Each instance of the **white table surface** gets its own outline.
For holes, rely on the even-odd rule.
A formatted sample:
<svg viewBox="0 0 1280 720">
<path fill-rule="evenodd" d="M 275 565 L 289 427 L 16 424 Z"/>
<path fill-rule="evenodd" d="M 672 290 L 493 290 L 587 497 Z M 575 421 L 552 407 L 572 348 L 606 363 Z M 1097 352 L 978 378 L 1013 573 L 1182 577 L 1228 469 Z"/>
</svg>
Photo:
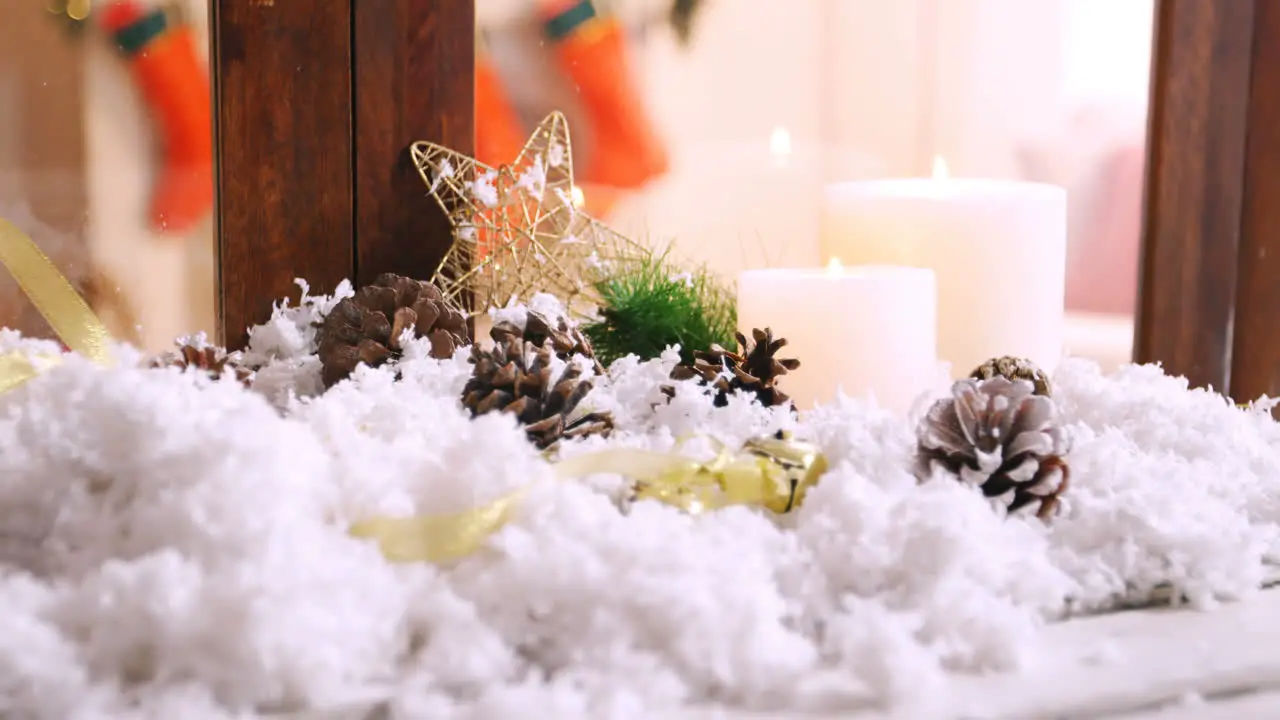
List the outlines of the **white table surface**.
<svg viewBox="0 0 1280 720">
<path fill-rule="evenodd" d="M 1036 665 L 1020 673 L 960 677 L 953 681 L 945 710 L 930 712 L 914 709 L 823 714 L 742 712 L 713 707 L 693 708 L 669 717 L 673 720 L 1114 720 L 1222 720 L 1280 718 L 1280 589 L 1262 592 L 1254 598 L 1203 612 L 1183 609 L 1134 610 L 1072 620 L 1048 627 L 1043 634 L 1044 654 Z M 294 720 L 364 720 L 368 708 L 347 709 L 288 716 Z"/>
</svg>

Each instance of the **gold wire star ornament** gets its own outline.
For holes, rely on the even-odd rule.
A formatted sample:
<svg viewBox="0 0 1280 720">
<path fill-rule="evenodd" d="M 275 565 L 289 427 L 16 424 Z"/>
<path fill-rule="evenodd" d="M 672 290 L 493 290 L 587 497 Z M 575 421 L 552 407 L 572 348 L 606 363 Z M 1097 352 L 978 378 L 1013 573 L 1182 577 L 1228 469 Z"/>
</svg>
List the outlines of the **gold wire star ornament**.
<svg viewBox="0 0 1280 720">
<path fill-rule="evenodd" d="M 473 316 L 545 292 L 558 296 L 575 315 L 588 316 L 596 303 L 595 284 L 617 270 L 620 263 L 643 253 L 642 248 L 578 209 L 575 198 L 570 137 L 565 115 L 554 111 L 540 123 L 513 163 L 494 168 L 448 148 L 421 140 L 410 147 L 418 172 L 454 227 L 454 241 L 431 279 L 445 295 Z"/>
</svg>

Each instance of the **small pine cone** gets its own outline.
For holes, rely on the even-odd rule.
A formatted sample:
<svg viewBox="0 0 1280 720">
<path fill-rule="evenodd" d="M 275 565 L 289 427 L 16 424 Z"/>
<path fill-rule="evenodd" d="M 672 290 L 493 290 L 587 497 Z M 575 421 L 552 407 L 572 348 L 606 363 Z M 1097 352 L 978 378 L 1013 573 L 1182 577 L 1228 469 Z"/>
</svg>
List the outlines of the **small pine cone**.
<svg viewBox="0 0 1280 720">
<path fill-rule="evenodd" d="M 374 367 L 399 358 L 401 353 L 400 338 L 405 330 L 412 328 L 417 336 L 429 338 L 432 358 L 449 359 L 456 349 L 470 343 L 465 315 L 443 297 L 439 289 L 429 283 L 388 273 L 377 277 L 372 284 L 363 287 L 352 296 L 339 301 L 321 323 L 318 335 L 318 355 L 322 365 L 322 378 L 326 389 L 346 378 L 361 363 Z"/>
<path fill-rule="evenodd" d="M 524 426 L 529 439 L 541 449 L 552 449 L 561 439 L 608 433 L 612 428 L 612 417 L 607 413 L 578 413 L 580 403 L 593 387 L 592 382 L 581 377 L 582 372 L 576 363 L 568 362 L 559 375 L 554 377 L 551 365 L 553 354 L 550 343 L 538 347 L 515 337 L 498 339 L 491 350 L 474 345 L 472 351 L 473 374 L 463 389 L 462 403 L 475 416 L 497 411 L 514 413 Z"/>
<path fill-rule="evenodd" d="M 729 393 L 740 390 L 752 391 L 763 406 L 777 406 L 789 402 L 790 398 L 776 386 L 777 379 L 800 366 L 798 359 L 778 359 L 775 354 L 788 343 L 784 338 L 774 338 L 770 328 L 752 330 L 752 342 L 741 333 L 737 333 L 738 351 L 734 353 L 714 344 L 709 351 L 695 351 L 693 363 L 676 365 L 671 374 L 672 380 L 698 379 L 715 391 L 714 405 L 721 408 L 727 405 Z M 674 395 L 674 388 L 668 386 L 662 389 L 669 396 Z"/>
<path fill-rule="evenodd" d="M 509 321 L 501 321 L 495 324 L 490 331 L 490 335 L 496 344 L 511 338 L 518 338 L 539 348 L 549 343 L 553 352 L 558 358 L 568 361 L 578 354 L 590 360 L 597 375 L 605 375 L 605 370 L 596 357 L 590 341 L 576 325 L 571 324 L 562 316 L 554 323 L 542 313 L 528 311 L 524 329 Z"/>
<path fill-rule="evenodd" d="M 199 346 L 188 343 L 180 343 L 175 351 L 152 358 L 147 365 L 152 368 L 177 367 L 184 369 L 194 369 L 201 370 L 214 379 L 221 379 L 228 370 L 232 371 L 237 381 L 247 387 L 251 385 L 254 372 L 238 364 L 239 354 L 229 354 L 225 349 L 210 345 Z"/>
<path fill-rule="evenodd" d="M 971 373 L 970 378 L 981 380 L 988 380 L 997 377 L 1003 377 L 1009 380 L 1025 380 L 1031 382 L 1037 395 L 1049 396 L 1053 393 L 1051 383 L 1047 374 L 1040 368 L 1029 360 L 1010 356 L 989 359 Z"/>
<path fill-rule="evenodd" d="M 935 403 L 921 423 L 918 434 L 918 476 L 923 480 L 930 476 L 935 466 L 940 465 L 963 482 L 980 487 L 984 497 L 1000 499 L 1010 514 L 1025 509 L 1046 520 L 1057 512 L 1060 497 L 1069 485 L 1069 468 L 1064 457 L 1069 445 L 1067 434 L 1056 423 L 1056 406 L 1049 396 L 1035 394 L 1034 384 L 1027 380 L 1011 380 L 998 376 L 988 380 L 966 379 L 955 382 L 951 396 Z"/>
</svg>

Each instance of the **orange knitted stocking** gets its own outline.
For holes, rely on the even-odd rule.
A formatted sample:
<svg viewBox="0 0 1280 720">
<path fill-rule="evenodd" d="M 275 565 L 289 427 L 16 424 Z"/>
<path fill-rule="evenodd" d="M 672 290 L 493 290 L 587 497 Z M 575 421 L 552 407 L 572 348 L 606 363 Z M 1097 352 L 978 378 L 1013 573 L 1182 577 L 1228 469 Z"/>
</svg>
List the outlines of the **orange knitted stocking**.
<svg viewBox="0 0 1280 720">
<path fill-rule="evenodd" d="M 509 101 L 496 68 L 482 51 L 477 54 L 475 65 L 475 107 L 476 141 L 475 158 L 481 162 L 493 166 L 513 162 L 522 148 L 525 139 L 518 116 Z"/>
<path fill-rule="evenodd" d="M 200 58 L 192 27 L 172 25 L 162 9 L 147 10 L 133 0 L 118 0 L 103 10 L 102 23 L 129 59 L 130 69 L 159 127 L 164 149 L 164 159 L 156 182 L 150 212 L 152 223 L 162 231 L 182 232 L 201 220 L 211 209 L 214 197 L 213 184 L 212 109 L 209 78 Z"/>
<path fill-rule="evenodd" d="M 597 16 L 590 0 L 543 0 L 541 7 L 546 33 L 555 45 L 554 50 L 559 64 L 576 86 L 592 125 L 594 143 L 588 167 L 583 170 L 583 181 L 628 189 L 639 187 L 668 170 L 667 151 L 653 128 L 631 73 L 623 27 L 614 19 Z"/>
</svg>

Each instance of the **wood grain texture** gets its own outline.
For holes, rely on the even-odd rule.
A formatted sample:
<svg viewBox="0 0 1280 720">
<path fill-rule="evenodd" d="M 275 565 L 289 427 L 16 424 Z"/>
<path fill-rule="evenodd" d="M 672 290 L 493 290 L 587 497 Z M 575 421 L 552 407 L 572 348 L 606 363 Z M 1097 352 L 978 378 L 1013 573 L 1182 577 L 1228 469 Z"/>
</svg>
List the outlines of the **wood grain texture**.
<svg viewBox="0 0 1280 720">
<path fill-rule="evenodd" d="M 1245 175 L 1245 140 L 1249 117 L 1249 86 L 1255 5 L 1266 5 L 1270 0 L 1160 0 L 1157 6 L 1142 260 L 1134 355 L 1139 362 L 1161 361 L 1169 373 L 1188 377 L 1194 385 L 1229 389 L 1237 264 Z"/>
<path fill-rule="evenodd" d="M 428 140 L 470 154 L 474 145 L 474 87 L 475 19 L 474 3 L 461 0 L 363 0 L 354 4 L 355 132 L 357 277 L 362 284 L 387 271 L 424 279 L 432 275 L 452 240 L 452 229 L 437 205 L 429 196 L 409 157 L 408 147 L 416 140 Z"/>
<path fill-rule="evenodd" d="M 1280 1 L 1263 0 L 1255 4 L 1254 31 L 1243 205 L 1238 264 L 1238 279 L 1232 359 L 1231 395 L 1241 401 L 1252 400 L 1264 394 L 1274 397 L 1280 395 L 1280 291 L 1280 127 Z"/>
<path fill-rule="evenodd" d="M 211 3 L 212 63 L 214 67 L 219 271 L 219 326 L 223 341 L 230 347 L 244 346 L 249 326 L 268 320 L 273 300 L 296 293 L 294 278 L 304 278 L 318 291 L 329 291 L 354 271 L 351 106 L 351 3 L 323 0 L 266 3 L 236 1 Z"/>
</svg>

